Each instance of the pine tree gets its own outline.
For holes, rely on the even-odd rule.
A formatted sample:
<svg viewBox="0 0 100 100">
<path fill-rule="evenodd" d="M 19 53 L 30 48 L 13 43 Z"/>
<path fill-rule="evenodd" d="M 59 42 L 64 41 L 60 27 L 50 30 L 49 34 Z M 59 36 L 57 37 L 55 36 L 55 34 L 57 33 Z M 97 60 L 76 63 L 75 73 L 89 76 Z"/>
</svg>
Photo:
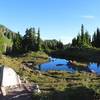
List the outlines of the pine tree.
<svg viewBox="0 0 100 100">
<path fill-rule="evenodd" d="M 88 46 L 92 45 L 91 44 L 91 37 L 88 32 L 89 31 L 86 31 L 84 37 L 85 35 L 85 44 Z"/>
<path fill-rule="evenodd" d="M 100 31 L 98 27 L 97 30 L 97 38 L 96 43 L 97 47 L 100 47 Z"/>
<path fill-rule="evenodd" d="M 100 47 L 100 29 L 98 27 L 96 33 L 95 31 L 92 39 L 92 45 L 98 48 Z"/>
<path fill-rule="evenodd" d="M 17 37 L 13 39 L 13 51 L 17 53 L 21 53 L 22 51 L 22 38 L 19 32 L 18 33 L 16 36 Z"/>
<path fill-rule="evenodd" d="M 83 46 L 84 43 L 84 25 L 82 23 L 81 28 L 81 40 Z"/>
<path fill-rule="evenodd" d="M 72 40 L 72 45 L 80 47 L 90 47 L 91 45 L 91 38 L 88 32 L 89 31 L 84 32 L 84 25 L 82 23 L 81 28 L 81 34 L 78 34 L 78 36 Z M 77 39 L 77 43 L 76 41 Z"/>
<path fill-rule="evenodd" d="M 40 28 L 38 28 L 38 31 L 37 36 L 38 34 L 37 39 L 37 49 L 38 51 L 41 50 L 41 45 L 40 32 Z"/>
<path fill-rule="evenodd" d="M 63 49 L 63 44 L 60 39 L 56 44 L 57 45 L 57 49 Z"/>
<path fill-rule="evenodd" d="M 24 47 L 26 52 L 29 51 L 35 51 L 37 48 L 37 37 L 35 32 L 35 28 L 29 28 L 31 29 L 26 29 L 26 33 L 23 38 L 23 47 Z"/>
<path fill-rule="evenodd" d="M 76 47 L 77 45 L 77 40 L 78 39 L 74 38 L 72 40 L 72 46 Z"/>
<path fill-rule="evenodd" d="M 80 47 L 82 46 L 81 36 L 82 35 L 78 34 L 77 39 L 77 46 Z"/>
<path fill-rule="evenodd" d="M 96 36 L 97 38 L 96 33 L 95 31 L 92 38 L 92 45 L 95 46 L 96 46 Z"/>
</svg>

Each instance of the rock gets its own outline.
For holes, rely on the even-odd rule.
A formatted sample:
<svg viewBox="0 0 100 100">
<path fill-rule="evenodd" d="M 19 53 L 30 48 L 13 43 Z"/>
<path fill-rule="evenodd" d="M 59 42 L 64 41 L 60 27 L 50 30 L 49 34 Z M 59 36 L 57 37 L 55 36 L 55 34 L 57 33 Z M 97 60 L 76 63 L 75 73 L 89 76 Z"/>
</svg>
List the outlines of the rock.
<svg viewBox="0 0 100 100">
<path fill-rule="evenodd" d="M 40 71 L 39 70 L 35 70 L 35 74 L 39 75 L 38 74 L 41 76 L 42 75 Z"/>
<path fill-rule="evenodd" d="M 36 85 L 33 90 L 33 91 L 36 95 L 37 93 L 41 93 L 41 90 L 40 90 L 38 85 Z"/>
</svg>

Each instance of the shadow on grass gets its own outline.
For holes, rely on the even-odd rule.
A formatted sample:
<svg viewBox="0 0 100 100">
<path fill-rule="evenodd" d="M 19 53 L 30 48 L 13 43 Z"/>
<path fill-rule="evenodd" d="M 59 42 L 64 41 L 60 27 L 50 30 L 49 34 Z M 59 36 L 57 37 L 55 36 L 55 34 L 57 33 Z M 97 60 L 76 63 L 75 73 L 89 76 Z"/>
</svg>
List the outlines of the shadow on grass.
<svg viewBox="0 0 100 100">
<path fill-rule="evenodd" d="M 5 96 L 4 97 L 1 93 L 0 96 L 0 100 L 32 100 L 32 94 L 29 92 L 25 90 L 21 91 L 14 91 L 9 93 L 11 94 L 9 94 Z"/>
<path fill-rule="evenodd" d="M 91 89 L 89 89 L 85 87 L 76 87 L 74 88 L 66 88 L 64 92 L 58 91 L 55 90 L 49 93 L 35 94 L 33 96 L 33 100 L 100 100 L 100 95 L 95 93 L 96 92 Z"/>
</svg>

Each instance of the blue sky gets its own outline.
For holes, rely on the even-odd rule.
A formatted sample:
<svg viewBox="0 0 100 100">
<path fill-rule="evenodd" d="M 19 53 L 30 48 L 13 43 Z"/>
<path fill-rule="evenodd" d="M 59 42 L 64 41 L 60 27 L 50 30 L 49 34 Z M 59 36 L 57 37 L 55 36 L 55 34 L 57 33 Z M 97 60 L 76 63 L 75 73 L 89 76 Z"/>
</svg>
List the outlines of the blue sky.
<svg viewBox="0 0 100 100">
<path fill-rule="evenodd" d="M 71 42 L 71 39 L 76 36 L 79 31 L 80 33 L 80 28 L 81 24 L 84 24 L 85 28 L 85 30 L 88 30 L 91 36 L 98 26 L 99 28 L 100 26 L 100 0 L 0 0 L 0 24 L 2 24 L 6 26 L 12 30 L 16 32 L 20 31 L 19 32 L 23 35 L 25 34 L 24 32 L 26 28 L 31 28 L 29 27 L 33 26 L 37 28 L 40 27 L 41 31 L 41 37 L 44 39 L 52 39 L 54 38 L 63 41 L 64 43 L 68 43 Z"/>
</svg>

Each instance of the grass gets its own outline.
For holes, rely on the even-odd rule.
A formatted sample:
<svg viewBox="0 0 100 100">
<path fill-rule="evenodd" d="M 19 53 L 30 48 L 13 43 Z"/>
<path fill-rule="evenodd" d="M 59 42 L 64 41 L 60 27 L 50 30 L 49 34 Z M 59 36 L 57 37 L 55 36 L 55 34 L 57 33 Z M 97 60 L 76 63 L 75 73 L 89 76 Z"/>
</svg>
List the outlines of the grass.
<svg viewBox="0 0 100 100">
<path fill-rule="evenodd" d="M 97 96 L 95 95 L 100 96 L 100 90 L 99 86 L 100 78 L 98 77 L 94 74 L 86 73 L 87 72 L 82 73 L 78 73 L 72 74 L 64 72 L 59 72 L 51 71 L 47 73 L 44 73 L 44 75 L 46 75 L 41 77 L 45 77 L 45 80 L 40 83 L 42 84 L 39 84 L 40 82 L 38 83 L 40 87 L 42 91 L 42 94 L 36 95 L 33 94 L 33 98 L 37 99 L 35 100 L 40 100 L 40 98 L 43 98 L 43 100 L 56 100 L 54 99 L 61 100 L 74 100 L 72 99 L 81 100 L 95 100 L 95 98 L 93 97 Z M 46 79 L 47 78 L 48 78 L 47 82 Z M 44 92 L 45 91 L 47 92 Z"/>
<path fill-rule="evenodd" d="M 21 68 L 23 63 L 21 62 L 26 62 L 30 61 L 34 62 L 34 63 L 33 67 L 38 64 L 40 64 L 46 62 L 48 59 L 48 55 L 47 55 L 43 52 L 31 52 L 18 56 L 11 56 L 1 55 L 0 63 L 11 67 L 15 69 L 15 70 L 19 68 Z M 34 56 L 35 55 L 37 56 Z"/>
<path fill-rule="evenodd" d="M 99 62 L 100 64 L 100 59 L 99 61 L 100 57 L 100 48 L 68 48 L 65 50 L 52 51 L 49 55 L 51 55 L 53 57 L 63 58 L 67 59 L 71 60 L 69 59 L 83 62 Z"/>
<path fill-rule="evenodd" d="M 95 99 L 91 99 L 91 93 L 93 93 L 92 97 L 94 94 L 99 95 L 100 95 L 100 86 L 99 88 L 100 81 L 100 77 L 95 74 L 90 73 L 86 72 L 77 72 L 74 74 L 61 71 L 57 71 L 41 72 L 41 74 L 37 72 L 35 71 L 37 70 L 32 70 L 31 68 L 25 67 L 24 69 L 22 61 L 31 61 L 35 62 L 35 64 L 39 64 L 47 61 L 49 56 L 42 52 L 31 52 L 26 54 L 17 57 L 13 57 L 2 55 L 0 59 L 0 63 L 8 66 L 14 69 L 22 78 L 26 78 L 28 81 L 33 82 L 36 84 L 39 84 L 40 88 L 42 92 L 41 94 L 33 94 L 33 100 L 34 100 L 35 97 L 36 100 L 40 100 L 41 97 L 42 99 L 43 100 L 55 100 L 55 97 L 57 100 L 61 100 L 61 96 L 63 99 L 64 100 L 72 100 L 74 99 L 70 97 L 78 98 L 76 99 L 79 100 L 83 100 L 83 98 L 85 98 L 84 100 L 93 100 Z M 88 98 L 90 99 L 86 99 L 86 98 L 90 97 Z M 32 66 L 34 67 L 36 65 Z M 82 93 L 83 95 L 83 96 L 81 95 Z M 86 94 L 88 95 L 85 95 Z M 82 99 L 79 99 L 80 98 Z"/>
<path fill-rule="evenodd" d="M 85 63 L 83 63 L 75 61 L 71 61 L 70 64 L 77 67 L 87 67 L 87 64 Z"/>
</svg>

